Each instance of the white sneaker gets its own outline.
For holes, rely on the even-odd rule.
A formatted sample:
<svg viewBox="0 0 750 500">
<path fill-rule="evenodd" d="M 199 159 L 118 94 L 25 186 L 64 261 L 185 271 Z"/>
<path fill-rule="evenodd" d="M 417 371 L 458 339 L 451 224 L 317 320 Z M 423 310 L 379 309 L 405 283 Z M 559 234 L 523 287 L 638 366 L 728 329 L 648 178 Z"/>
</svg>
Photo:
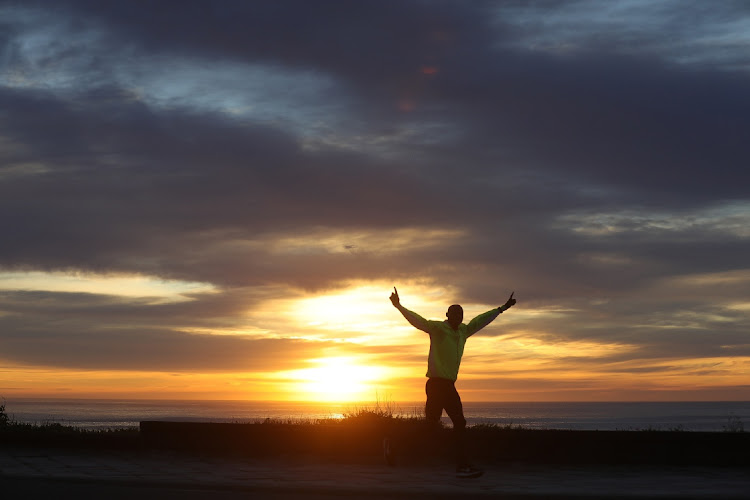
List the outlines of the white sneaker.
<svg viewBox="0 0 750 500">
<path fill-rule="evenodd" d="M 456 477 L 461 478 L 477 478 L 483 475 L 483 470 L 475 467 L 471 465 L 466 465 L 462 466 L 458 466 L 456 469 Z"/>
</svg>

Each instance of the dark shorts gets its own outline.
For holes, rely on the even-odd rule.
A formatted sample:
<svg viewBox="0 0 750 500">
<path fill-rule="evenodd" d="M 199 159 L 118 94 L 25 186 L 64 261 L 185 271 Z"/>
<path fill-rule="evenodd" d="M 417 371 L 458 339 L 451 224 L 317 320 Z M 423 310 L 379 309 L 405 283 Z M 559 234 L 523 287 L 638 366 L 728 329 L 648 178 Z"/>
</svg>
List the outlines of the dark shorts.
<svg viewBox="0 0 750 500">
<path fill-rule="evenodd" d="M 455 387 L 455 382 L 451 380 L 439 378 L 429 378 L 425 387 L 427 398 L 425 409 L 426 421 L 435 423 L 439 421 L 444 409 L 452 421 L 454 429 L 463 429 L 466 425 L 466 421 L 464 417 L 461 399 Z"/>
</svg>

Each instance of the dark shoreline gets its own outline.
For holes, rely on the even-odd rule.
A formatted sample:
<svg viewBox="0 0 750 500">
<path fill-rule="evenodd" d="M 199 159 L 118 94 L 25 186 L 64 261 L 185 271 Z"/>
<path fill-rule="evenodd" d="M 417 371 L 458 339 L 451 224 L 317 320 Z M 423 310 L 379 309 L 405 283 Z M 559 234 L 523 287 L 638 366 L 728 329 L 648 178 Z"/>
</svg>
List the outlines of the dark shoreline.
<svg viewBox="0 0 750 500">
<path fill-rule="evenodd" d="M 338 461 L 382 459 L 382 438 L 389 436 L 399 461 L 403 463 L 421 463 L 432 460 L 451 460 L 452 429 L 444 428 L 436 432 L 427 431 L 422 420 L 391 418 L 355 418 L 348 421 L 327 423 L 283 422 L 271 421 L 252 423 L 221 423 L 142 421 L 139 428 L 107 431 L 87 431 L 59 425 L 40 426 L 16 425 L 0 427 L 0 446 L 42 447 L 121 450 L 168 450 L 177 452 L 250 457 L 310 457 Z M 535 464 L 596 464 L 744 466 L 750 465 L 750 432 L 713 432 L 641 430 L 611 431 L 545 430 L 480 425 L 467 428 L 467 443 L 473 457 L 484 462 L 503 463 L 517 462 Z"/>
<path fill-rule="evenodd" d="M 438 434 L 426 432 L 422 423 L 408 421 L 318 425 L 271 423 L 239 424 L 145 421 L 140 424 L 141 439 L 146 447 L 186 451 L 239 454 L 250 456 L 316 456 L 338 459 L 361 457 L 377 457 L 382 455 L 382 437 L 389 436 L 398 456 L 405 462 L 419 462 L 436 458 L 450 458 L 451 428 L 444 428 Z M 750 465 L 750 433 L 670 431 L 603 431 L 535 430 L 488 426 L 476 426 L 467 428 L 467 441 L 473 457 L 490 462 L 518 462 L 542 464 L 647 464 L 670 465 Z"/>
</svg>

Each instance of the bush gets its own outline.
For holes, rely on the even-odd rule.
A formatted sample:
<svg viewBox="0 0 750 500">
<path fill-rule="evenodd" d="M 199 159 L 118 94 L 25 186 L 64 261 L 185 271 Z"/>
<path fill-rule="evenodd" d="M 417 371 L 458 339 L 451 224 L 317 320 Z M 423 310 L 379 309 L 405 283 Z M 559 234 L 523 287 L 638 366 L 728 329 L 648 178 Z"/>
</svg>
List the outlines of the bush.
<svg viewBox="0 0 750 500">
<path fill-rule="evenodd" d="M 727 423 L 722 426 L 724 432 L 729 432 L 733 433 L 740 432 L 744 432 L 744 423 L 737 415 L 731 414 L 727 418 Z"/>
<path fill-rule="evenodd" d="M 6 412 L 5 401 L 3 397 L 3 401 L 1 405 L 0 403 L 0 427 L 4 427 L 10 424 L 10 419 Z"/>
</svg>

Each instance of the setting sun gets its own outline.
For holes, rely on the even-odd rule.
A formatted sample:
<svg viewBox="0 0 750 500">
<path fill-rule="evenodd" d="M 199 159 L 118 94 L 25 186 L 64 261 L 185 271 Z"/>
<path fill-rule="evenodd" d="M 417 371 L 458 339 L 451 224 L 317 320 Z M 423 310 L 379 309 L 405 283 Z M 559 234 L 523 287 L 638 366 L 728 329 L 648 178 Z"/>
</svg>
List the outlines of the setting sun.
<svg viewBox="0 0 750 500">
<path fill-rule="evenodd" d="M 356 363 L 353 358 L 344 357 L 310 360 L 315 366 L 311 368 L 297 370 L 288 374 L 293 378 L 299 381 L 299 394 L 302 399 L 311 399 L 319 401 L 355 401 L 372 399 L 376 389 L 374 384 L 383 377 L 384 368 Z"/>
</svg>

